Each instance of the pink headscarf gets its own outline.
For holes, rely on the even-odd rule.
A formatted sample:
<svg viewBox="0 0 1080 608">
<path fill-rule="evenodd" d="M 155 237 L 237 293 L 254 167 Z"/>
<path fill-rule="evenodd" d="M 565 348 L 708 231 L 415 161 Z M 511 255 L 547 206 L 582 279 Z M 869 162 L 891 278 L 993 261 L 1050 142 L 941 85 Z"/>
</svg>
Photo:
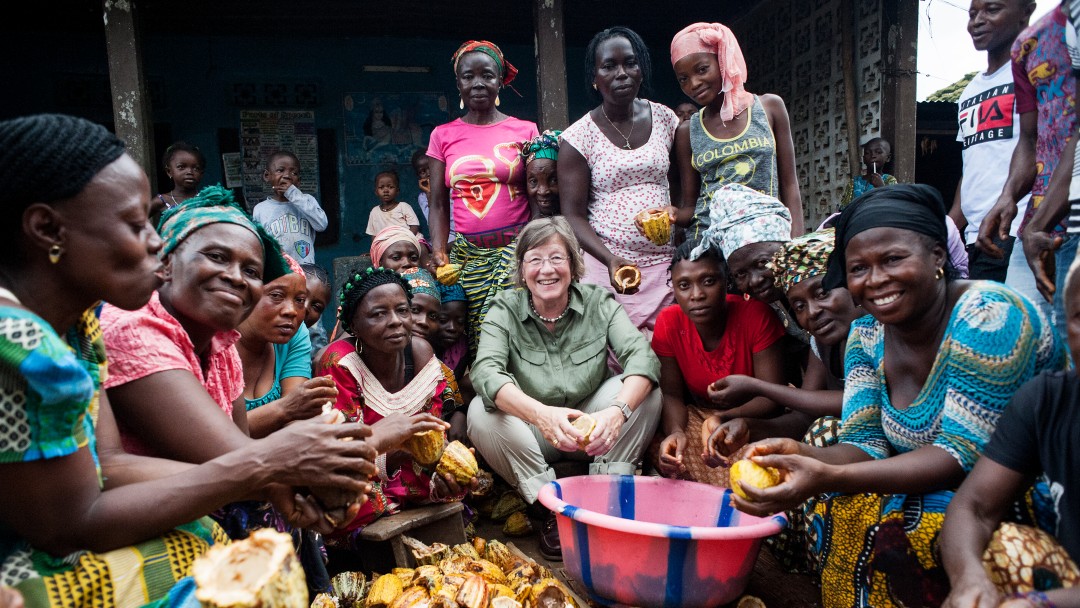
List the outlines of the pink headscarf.
<svg viewBox="0 0 1080 608">
<path fill-rule="evenodd" d="M 722 90 L 725 96 L 720 115 L 723 121 L 730 121 L 753 103 L 753 95 L 743 89 L 747 78 L 747 69 L 741 49 L 736 38 L 729 28 L 719 23 L 695 23 L 683 29 L 674 36 L 670 48 L 672 65 L 688 55 L 696 53 L 713 53 L 717 55 L 723 79 Z"/>
<path fill-rule="evenodd" d="M 410 229 L 398 225 L 394 225 L 383 229 L 373 237 L 370 253 L 373 266 L 377 267 L 381 266 L 381 257 L 389 247 L 395 243 L 402 241 L 410 242 L 416 249 L 418 254 L 420 251 L 420 245 L 417 238 Z"/>
<path fill-rule="evenodd" d="M 306 279 L 306 274 L 298 261 L 288 255 L 283 255 L 292 273 L 297 274 Z"/>
</svg>

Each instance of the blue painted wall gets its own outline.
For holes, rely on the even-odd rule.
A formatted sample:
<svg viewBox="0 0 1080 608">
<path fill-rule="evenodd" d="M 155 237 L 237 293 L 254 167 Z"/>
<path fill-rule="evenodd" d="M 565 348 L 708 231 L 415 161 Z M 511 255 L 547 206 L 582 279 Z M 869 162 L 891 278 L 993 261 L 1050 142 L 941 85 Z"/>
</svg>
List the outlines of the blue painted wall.
<svg viewBox="0 0 1080 608">
<path fill-rule="evenodd" d="M 271 38 L 240 31 L 231 37 L 147 36 L 143 39 L 145 75 L 152 93 L 154 123 L 169 125 L 173 139 L 184 139 L 199 146 L 209 159 L 204 185 L 223 181 L 217 137 L 218 128 L 238 129 L 240 107 L 233 104 L 233 87 L 238 83 L 315 83 L 318 87 L 318 103 L 312 107 L 319 129 L 334 129 L 339 152 L 340 236 L 336 243 L 317 247 L 316 256 L 319 264 L 331 269 L 333 257 L 366 253 L 371 242 L 364 232 L 369 211 L 376 204 L 372 178 L 383 166 L 348 166 L 343 163 L 343 95 L 348 92 L 436 91 L 446 93 L 453 117 L 460 114 L 449 60 L 457 41 L 408 39 Z M 112 122 L 104 33 L 50 35 L 39 33 L 8 35 L 6 42 L 14 48 L 34 49 L 9 67 L 19 88 L 0 100 L 0 117 L 45 111 L 74 113 L 107 124 Z M 521 72 L 513 84 L 520 96 L 507 89 L 501 94 L 503 112 L 520 118 L 537 119 L 535 57 L 532 45 L 509 45 L 502 49 Z M 595 105 L 587 94 L 581 72 L 583 48 L 567 48 L 570 115 L 574 120 Z M 674 104 L 682 100 L 664 54 L 654 58 L 654 98 Z M 414 206 L 418 190 L 412 168 L 406 165 L 397 167 L 401 180 L 401 198 Z M 362 72 L 363 65 L 431 66 L 428 74 Z M 272 106 L 259 106 L 251 109 L 279 109 Z M 324 192 L 335 185 L 321 184 Z"/>
</svg>

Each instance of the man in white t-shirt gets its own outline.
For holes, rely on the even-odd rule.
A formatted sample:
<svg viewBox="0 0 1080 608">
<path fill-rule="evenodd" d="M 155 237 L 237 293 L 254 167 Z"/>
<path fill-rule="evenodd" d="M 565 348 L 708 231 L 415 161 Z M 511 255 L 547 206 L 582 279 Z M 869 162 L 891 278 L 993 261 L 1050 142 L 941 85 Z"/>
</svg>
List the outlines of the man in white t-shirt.
<svg viewBox="0 0 1080 608">
<path fill-rule="evenodd" d="M 963 143 L 963 173 L 950 214 L 957 226 L 964 230 L 968 253 L 970 278 L 1006 282 L 1031 298 L 1038 298 L 1033 276 L 1027 267 L 1021 247 L 1014 247 L 1017 232 L 1030 197 L 1025 195 L 1018 203 L 1018 212 L 1010 230 L 1011 239 L 996 243 L 1006 252 L 1003 259 L 993 258 L 975 246 L 981 222 L 997 201 L 1009 173 L 1009 163 L 1019 135 L 1019 116 L 1015 109 L 1010 49 L 1016 37 L 1027 25 L 1035 6 L 1034 0 L 971 0 L 967 28 L 976 49 L 987 53 L 987 70 L 976 75 L 963 91 L 958 102 L 958 141 Z"/>
</svg>

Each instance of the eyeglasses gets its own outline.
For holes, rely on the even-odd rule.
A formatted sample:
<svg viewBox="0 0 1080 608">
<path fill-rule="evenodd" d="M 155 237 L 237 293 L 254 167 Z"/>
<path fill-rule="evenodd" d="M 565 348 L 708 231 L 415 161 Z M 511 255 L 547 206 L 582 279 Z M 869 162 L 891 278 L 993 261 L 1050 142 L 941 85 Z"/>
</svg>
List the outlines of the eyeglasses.
<svg viewBox="0 0 1080 608">
<path fill-rule="evenodd" d="M 566 257 L 557 255 L 546 258 L 533 257 L 523 260 L 525 264 L 532 268 L 542 268 L 545 262 L 549 263 L 554 268 L 559 268 L 564 266 L 568 261 Z"/>
</svg>

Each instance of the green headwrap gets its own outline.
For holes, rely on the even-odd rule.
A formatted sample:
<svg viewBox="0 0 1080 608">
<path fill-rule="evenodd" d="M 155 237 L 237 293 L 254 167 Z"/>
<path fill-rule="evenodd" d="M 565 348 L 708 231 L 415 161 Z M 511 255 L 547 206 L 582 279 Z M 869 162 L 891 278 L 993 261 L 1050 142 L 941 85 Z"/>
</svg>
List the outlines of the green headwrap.
<svg viewBox="0 0 1080 608">
<path fill-rule="evenodd" d="M 214 223 L 229 223 L 244 227 L 256 235 L 262 244 L 264 264 L 263 281 L 268 282 L 291 272 L 278 243 L 263 227 L 259 225 L 237 204 L 231 191 L 219 185 L 205 187 L 196 196 L 186 200 L 180 205 L 168 209 L 163 213 L 158 226 L 158 231 L 163 241 L 162 257 L 170 254 L 182 242 L 195 231 Z"/>
<path fill-rule="evenodd" d="M 522 146 L 521 155 L 526 166 L 534 160 L 539 159 L 548 159 L 558 161 L 559 143 L 559 138 L 562 132 L 559 130 L 546 130 L 532 139 L 522 142 Z"/>
</svg>

